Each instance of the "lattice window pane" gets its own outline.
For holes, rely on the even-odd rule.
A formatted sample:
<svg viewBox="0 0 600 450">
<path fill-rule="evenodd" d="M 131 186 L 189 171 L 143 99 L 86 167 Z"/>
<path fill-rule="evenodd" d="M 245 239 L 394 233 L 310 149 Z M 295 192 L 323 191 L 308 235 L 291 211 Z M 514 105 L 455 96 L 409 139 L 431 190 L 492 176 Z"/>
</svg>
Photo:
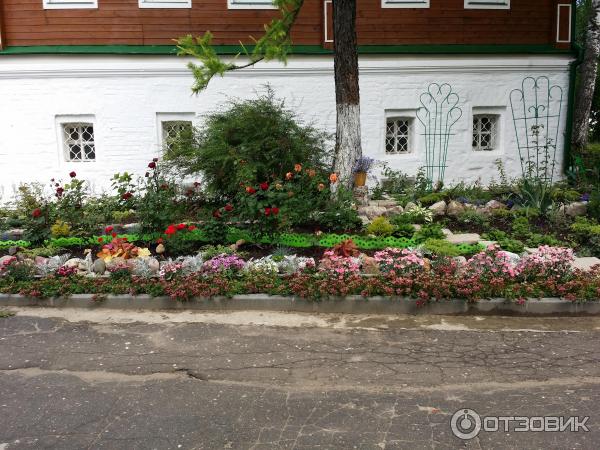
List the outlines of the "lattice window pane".
<svg viewBox="0 0 600 450">
<path fill-rule="evenodd" d="M 67 123 L 62 125 L 66 157 L 68 161 L 91 161 L 96 159 L 93 124 L 85 123 Z"/>
<path fill-rule="evenodd" d="M 403 118 L 388 118 L 386 125 L 386 153 L 394 154 L 410 153 L 411 127 L 411 119 Z"/>
<path fill-rule="evenodd" d="M 498 124 L 498 116 L 492 115 L 475 115 L 473 118 L 473 139 L 472 141 L 473 149 L 477 151 L 488 151 L 496 149 Z"/>
<path fill-rule="evenodd" d="M 179 138 L 183 134 L 187 134 L 191 133 L 192 129 L 192 121 L 162 121 L 162 127 L 163 149 L 167 151 L 171 150 L 173 145 Z"/>
</svg>

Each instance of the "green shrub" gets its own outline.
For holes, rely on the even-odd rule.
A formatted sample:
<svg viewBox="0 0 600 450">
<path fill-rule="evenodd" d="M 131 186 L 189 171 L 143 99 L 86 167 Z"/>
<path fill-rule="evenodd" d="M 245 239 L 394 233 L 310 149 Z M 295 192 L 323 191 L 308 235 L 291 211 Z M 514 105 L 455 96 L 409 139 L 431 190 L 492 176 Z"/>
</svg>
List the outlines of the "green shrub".
<svg viewBox="0 0 600 450">
<path fill-rule="evenodd" d="M 444 239 L 445 236 L 440 225 L 436 224 L 428 224 L 430 225 L 425 225 L 419 230 L 415 233 L 413 238 L 415 242 L 420 243 L 424 242 L 429 239 Z"/>
<path fill-rule="evenodd" d="M 377 236 L 390 236 L 394 232 L 395 228 L 389 221 L 386 217 L 377 217 L 368 225 L 367 229 L 367 233 Z"/>
<path fill-rule="evenodd" d="M 71 231 L 71 226 L 68 224 L 59 219 L 56 223 L 51 226 L 51 236 L 54 238 L 63 237 L 67 237 L 70 235 Z"/>
<path fill-rule="evenodd" d="M 485 216 L 478 212 L 472 209 L 467 209 L 462 212 L 456 217 L 456 221 L 460 224 L 467 227 L 487 228 L 489 225 L 489 221 Z"/>
<path fill-rule="evenodd" d="M 400 222 L 392 224 L 396 227 L 395 228 L 392 236 L 399 237 L 411 238 L 414 234 L 416 230 L 415 228 L 412 224 L 408 223 L 407 223 Z"/>
<path fill-rule="evenodd" d="M 487 240 L 494 241 L 499 241 L 505 239 L 507 239 L 507 233 L 501 230 L 496 229 L 492 229 L 482 235 L 483 238 Z"/>
<path fill-rule="evenodd" d="M 418 199 L 420 203 L 424 206 L 430 206 L 440 201 L 444 200 L 446 196 L 443 193 L 439 192 L 434 192 L 424 195 Z"/>
<path fill-rule="evenodd" d="M 525 247 L 522 241 L 515 239 L 505 238 L 498 240 L 498 244 L 503 250 L 514 253 L 519 254 L 524 251 Z"/>
<path fill-rule="evenodd" d="M 519 239 L 524 239 L 524 240 L 528 239 L 531 234 L 529 220 L 525 217 L 516 217 L 512 224 L 512 232 L 513 236 Z"/>
<path fill-rule="evenodd" d="M 596 188 L 590 195 L 587 211 L 588 216 L 597 220 L 600 220 L 600 187 L 596 187 Z"/>
<path fill-rule="evenodd" d="M 423 244 L 424 249 L 428 252 L 434 255 L 438 256 L 451 257 L 455 257 L 460 255 L 460 251 L 457 246 L 452 244 L 446 240 L 440 239 L 428 238 Z"/>
<path fill-rule="evenodd" d="M 171 145 L 165 157 L 177 168 L 187 175 L 202 173 L 208 189 L 212 194 L 232 199 L 238 192 L 240 183 L 252 184 L 275 179 L 283 179 L 286 174 L 296 163 L 320 171 L 327 171 L 330 157 L 329 153 L 325 151 L 328 135 L 311 126 L 301 123 L 294 112 L 287 108 L 282 100 L 276 99 L 270 88 L 267 93 L 251 100 L 233 100 L 228 103 L 226 108 L 208 115 L 203 126 L 196 130 L 192 139 L 184 139 Z"/>
</svg>

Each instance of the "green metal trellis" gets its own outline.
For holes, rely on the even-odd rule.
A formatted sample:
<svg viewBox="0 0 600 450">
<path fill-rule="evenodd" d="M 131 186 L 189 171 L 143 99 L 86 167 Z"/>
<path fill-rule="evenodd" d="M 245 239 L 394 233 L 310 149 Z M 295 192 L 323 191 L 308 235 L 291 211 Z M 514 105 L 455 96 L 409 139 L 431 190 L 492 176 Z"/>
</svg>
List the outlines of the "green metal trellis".
<svg viewBox="0 0 600 450">
<path fill-rule="evenodd" d="M 552 183 L 556 162 L 556 153 L 561 114 L 562 110 L 563 90 L 560 86 L 550 84 L 548 76 L 540 76 L 536 78 L 530 77 L 524 78 L 520 89 L 514 89 L 510 94 L 510 101 L 517 144 L 523 177 L 533 177 L 546 183 Z"/>
<path fill-rule="evenodd" d="M 430 185 L 443 183 L 445 174 L 448 146 L 450 138 L 454 134 L 450 131 L 462 115 L 462 109 L 457 106 L 460 99 L 457 93 L 453 92 L 452 86 L 447 83 L 442 84 L 432 83 L 420 97 L 421 106 L 417 111 L 417 118 L 423 124 L 426 150 L 426 175 Z"/>
</svg>

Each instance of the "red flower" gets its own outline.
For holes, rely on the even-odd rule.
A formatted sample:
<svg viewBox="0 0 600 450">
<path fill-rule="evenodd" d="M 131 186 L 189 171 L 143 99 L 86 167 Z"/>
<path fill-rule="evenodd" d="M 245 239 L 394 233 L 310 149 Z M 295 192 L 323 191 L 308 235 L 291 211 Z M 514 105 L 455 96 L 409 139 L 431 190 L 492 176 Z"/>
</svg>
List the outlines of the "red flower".
<svg viewBox="0 0 600 450">
<path fill-rule="evenodd" d="M 273 215 L 278 215 L 279 213 L 279 208 L 277 207 L 273 207 L 271 210 Z"/>
<path fill-rule="evenodd" d="M 167 235 L 171 235 L 176 233 L 177 231 L 175 225 L 169 225 L 165 231 L 166 236 Z"/>
<path fill-rule="evenodd" d="M 183 223 L 181 223 L 176 226 L 177 230 L 182 230 L 186 228 L 186 225 Z"/>
<path fill-rule="evenodd" d="M 198 228 L 194 225 L 190 225 L 189 227 L 188 225 L 188 229 L 189 231 L 193 231 L 197 229 Z"/>
<path fill-rule="evenodd" d="M 226 204 L 224 208 L 225 210 L 225 211 L 229 212 L 233 211 L 234 208 L 233 207 L 231 204 L 227 204 L 227 206 Z"/>
<path fill-rule="evenodd" d="M 260 183 L 260 189 L 264 191 L 268 190 L 269 186 L 270 185 L 266 182 L 262 182 L 264 183 Z"/>
<path fill-rule="evenodd" d="M 105 240 L 101 237 L 99 237 L 98 240 L 99 243 L 101 243 Z"/>
<path fill-rule="evenodd" d="M 201 185 L 201 183 L 197 181 L 194 182 L 194 187 L 197 188 Z"/>
<path fill-rule="evenodd" d="M 32 211 L 32 216 L 35 218 L 41 217 L 42 213 L 41 209 L 37 208 Z"/>
<path fill-rule="evenodd" d="M 251 195 L 256 193 L 256 189 L 255 189 L 252 187 L 248 186 L 247 188 L 246 186 L 246 192 Z"/>
<path fill-rule="evenodd" d="M 265 207 L 264 212 L 265 216 L 269 216 L 271 214 L 272 210 L 270 207 Z"/>
<path fill-rule="evenodd" d="M 156 244 L 161 244 L 163 243 L 163 239 L 162 238 L 158 238 L 156 242 L 158 243 Z"/>
<path fill-rule="evenodd" d="M 134 195 L 130 192 L 127 192 L 123 194 L 122 197 L 123 200 L 128 200 Z"/>
<path fill-rule="evenodd" d="M 61 197 L 64 191 L 64 188 L 60 187 L 57 187 L 56 191 L 56 195 L 57 197 Z"/>
<path fill-rule="evenodd" d="M 156 168 L 156 163 L 153 161 L 149 163 L 148 166 L 149 168 L 154 169 Z"/>
<path fill-rule="evenodd" d="M 114 228 L 111 226 L 107 226 L 105 229 L 105 233 L 107 233 L 107 234 L 112 232 Z"/>
<path fill-rule="evenodd" d="M 118 237 L 117 236 L 117 234 L 118 233 L 114 232 L 110 235 L 114 238 Z"/>
<path fill-rule="evenodd" d="M 75 171 L 73 171 L 69 173 L 69 175 L 71 178 L 75 178 L 77 176 Z"/>
<path fill-rule="evenodd" d="M 217 218 L 221 218 L 222 216 L 220 210 L 215 210 L 212 215 L 213 215 L 213 217 Z"/>
<path fill-rule="evenodd" d="M 168 184 L 161 184 L 160 187 L 161 189 L 166 190 L 169 188 Z"/>
</svg>

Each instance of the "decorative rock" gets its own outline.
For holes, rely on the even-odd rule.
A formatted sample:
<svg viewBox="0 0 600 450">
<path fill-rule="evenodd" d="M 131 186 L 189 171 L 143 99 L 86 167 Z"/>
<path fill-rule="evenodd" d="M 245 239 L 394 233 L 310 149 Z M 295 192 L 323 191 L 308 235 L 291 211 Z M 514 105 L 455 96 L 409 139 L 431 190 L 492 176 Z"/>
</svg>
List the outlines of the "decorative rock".
<svg viewBox="0 0 600 450">
<path fill-rule="evenodd" d="M 359 219 L 362 221 L 363 225 L 366 225 L 370 223 L 370 219 L 367 216 L 361 215 L 360 214 Z"/>
<path fill-rule="evenodd" d="M 401 205 L 396 205 L 388 209 L 388 214 L 392 215 L 393 214 L 402 214 L 404 211 Z"/>
<path fill-rule="evenodd" d="M 394 200 L 387 199 L 385 200 L 370 201 L 370 205 L 384 207 L 388 208 L 397 206 L 397 202 Z"/>
<path fill-rule="evenodd" d="M 12 229 L 3 233 L 3 239 L 8 240 L 21 240 L 24 234 L 25 229 Z"/>
<path fill-rule="evenodd" d="M 453 258 L 459 265 L 463 265 L 467 263 L 467 261 L 466 257 L 462 256 L 458 256 Z"/>
<path fill-rule="evenodd" d="M 565 214 L 571 217 L 584 216 L 587 212 L 587 203 L 585 202 L 574 202 L 565 206 L 564 210 Z"/>
<path fill-rule="evenodd" d="M 387 215 L 387 210 L 385 207 L 373 206 L 367 206 L 365 207 L 360 207 L 358 210 L 359 215 L 363 215 L 367 216 L 371 220 L 377 217 L 383 216 Z"/>
<path fill-rule="evenodd" d="M 368 187 L 366 186 L 362 186 L 360 187 L 355 187 L 353 191 L 353 194 L 357 204 L 361 206 L 365 206 L 369 204 L 369 195 Z"/>
<path fill-rule="evenodd" d="M 584 271 L 588 271 L 596 265 L 600 265 L 600 259 L 595 257 L 582 257 L 580 258 L 576 258 L 572 265 L 573 269 L 579 269 Z"/>
<path fill-rule="evenodd" d="M 159 243 L 155 250 L 158 255 L 159 253 L 159 255 L 164 253 L 166 249 L 165 250 L 165 246 L 161 243 L 160 245 Z"/>
<path fill-rule="evenodd" d="M 130 223 L 122 226 L 123 232 L 126 234 L 136 233 L 139 232 L 141 227 L 139 223 Z"/>
<path fill-rule="evenodd" d="M 91 268 L 91 272 L 96 274 L 99 275 L 103 275 L 106 271 L 106 264 L 104 260 L 102 259 L 98 259 L 96 260 L 95 260 Z"/>
<path fill-rule="evenodd" d="M 468 244 L 472 245 L 478 243 L 481 239 L 480 235 L 475 233 L 466 233 L 464 234 L 454 234 L 446 237 L 449 243 L 456 244 Z"/>
<path fill-rule="evenodd" d="M 376 275 L 380 273 L 379 266 L 375 258 L 365 255 L 367 254 L 362 254 L 358 257 L 360 257 L 362 264 L 362 271 L 366 274 Z"/>
<path fill-rule="evenodd" d="M 449 236 L 453 234 L 451 230 L 447 228 L 443 228 L 441 231 L 443 232 L 445 236 Z"/>
<path fill-rule="evenodd" d="M 50 259 L 40 256 L 36 256 L 34 259 L 35 264 L 38 265 L 47 265 L 49 260 Z"/>
<path fill-rule="evenodd" d="M 125 259 L 121 257 L 117 257 L 111 259 L 107 261 L 105 261 L 106 265 L 106 269 L 109 270 L 113 267 L 127 265 L 127 263 Z"/>
<path fill-rule="evenodd" d="M 490 246 L 490 245 L 494 245 L 498 243 L 496 241 L 484 240 L 480 240 L 478 243 L 486 248 Z"/>
<path fill-rule="evenodd" d="M 507 207 L 506 205 L 496 200 L 490 200 L 490 201 L 486 203 L 485 208 L 487 211 L 491 211 L 497 209 L 506 209 Z"/>
<path fill-rule="evenodd" d="M 12 256 L 16 255 L 18 251 L 18 247 L 11 247 L 8 249 L 8 253 L 11 257 Z"/>
<path fill-rule="evenodd" d="M 414 226 L 415 231 L 419 231 L 422 227 L 422 225 L 420 224 L 412 224 L 413 228 Z"/>
<path fill-rule="evenodd" d="M 152 273 L 157 274 L 159 270 L 160 266 L 160 265 L 159 261 L 155 258 L 154 257 L 150 257 L 146 260 L 148 261 L 148 265 L 152 272 Z"/>
<path fill-rule="evenodd" d="M 85 260 L 78 258 L 74 258 L 67 260 L 64 264 L 65 267 L 75 268 L 77 269 L 79 273 L 83 273 L 87 272 L 87 264 Z"/>
<path fill-rule="evenodd" d="M 431 207 L 427 208 L 433 212 L 434 216 L 441 216 L 445 215 L 447 207 L 447 206 L 444 200 L 437 202 L 430 206 Z"/>
<path fill-rule="evenodd" d="M 453 200 L 449 202 L 449 203 L 446 210 L 447 215 L 452 217 L 456 217 L 465 211 L 465 206 L 462 204 L 454 200 Z"/>
<path fill-rule="evenodd" d="M 524 250 L 525 253 L 528 254 L 532 254 L 537 252 L 537 248 L 533 248 L 525 247 Z"/>
<path fill-rule="evenodd" d="M 512 252 L 504 251 L 502 252 L 509 258 L 510 262 L 512 265 L 516 265 L 519 261 L 522 258 L 517 254 Z"/>
</svg>

